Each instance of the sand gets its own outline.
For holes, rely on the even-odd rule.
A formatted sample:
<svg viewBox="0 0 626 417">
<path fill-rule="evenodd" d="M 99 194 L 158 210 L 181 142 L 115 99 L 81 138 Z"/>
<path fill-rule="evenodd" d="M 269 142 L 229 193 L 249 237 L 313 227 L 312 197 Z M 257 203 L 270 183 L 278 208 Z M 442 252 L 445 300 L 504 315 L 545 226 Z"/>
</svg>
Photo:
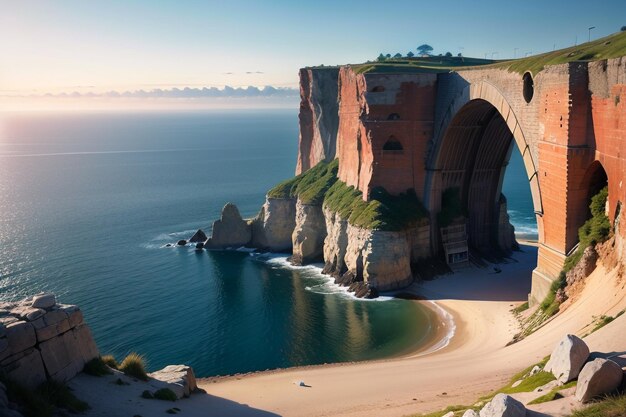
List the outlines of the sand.
<svg viewBox="0 0 626 417">
<path fill-rule="evenodd" d="M 397 358 L 367 362 L 294 368 L 226 378 L 199 380 L 199 385 L 208 392 L 174 403 L 181 411 L 180 416 L 401 416 L 438 410 L 454 404 L 471 404 L 479 397 L 505 384 L 512 374 L 550 354 L 557 341 L 567 333 L 585 334 L 593 316 L 604 314 L 614 315 L 626 307 L 623 284 L 615 286 L 616 276 L 600 267 L 591 275 L 580 300 L 531 336 L 511 346 L 505 346 L 517 331 L 519 324 L 509 310 L 526 300 L 530 287 L 530 276 L 536 260 L 536 247 L 522 245 L 522 251 L 515 254 L 515 261 L 499 266 L 502 272 L 496 274 L 492 268 L 469 268 L 441 278 L 412 286 L 410 292 L 433 300 L 453 316 L 456 328 L 454 336 L 448 345 L 441 349 L 427 354 L 420 352 Z M 113 415 L 162 415 L 167 403 L 130 398 L 118 402 L 119 406 L 96 404 L 88 415 L 98 416 Z M 593 350 L 619 352 L 626 350 L 626 320 L 624 315 L 585 339 Z M 96 378 L 81 376 L 82 380 L 74 386 L 79 397 L 99 388 L 94 386 Z M 297 381 L 304 381 L 309 387 L 298 387 Z"/>
</svg>

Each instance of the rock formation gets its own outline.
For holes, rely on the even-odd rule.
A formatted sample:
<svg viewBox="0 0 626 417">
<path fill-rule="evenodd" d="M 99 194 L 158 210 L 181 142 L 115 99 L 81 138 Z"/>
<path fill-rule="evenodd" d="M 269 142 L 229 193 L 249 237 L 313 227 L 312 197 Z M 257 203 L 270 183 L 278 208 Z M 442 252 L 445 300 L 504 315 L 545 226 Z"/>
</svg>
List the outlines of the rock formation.
<svg viewBox="0 0 626 417">
<path fill-rule="evenodd" d="M 190 243 L 204 243 L 208 238 L 204 231 L 200 228 L 189 240 Z"/>
<path fill-rule="evenodd" d="M 300 91 L 301 99 L 299 117 L 299 147 L 296 171 L 296 175 L 306 171 L 322 161 L 330 162 L 335 158 L 336 150 L 336 139 L 339 122 L 338 111 L 338 68 L 305 68 L 300 70 Z"/>
<path fill-rule="evenodd" d="M 18 381 L 27 387 L 33 388 L 49 379 L 64 382 L 70 379 L 83 369 L 85 363 L 99 355 L 98 350 L 88 327 L 84 322 L 82 312 L 77 306 L 58 304 L 53 294 L 41 294 L 16 303 L 0 303 L 0 368 L 8 377 Z"/>
<path fill-rule="evenodd" d="M 251 220 L 252 235 L 251 238 L 251 246 L 276 252 L 281 252 L 291 250 L 292 246 L 292 235 L 295 227 L 296 205 L 296 198 L 278 198 L 266 197 L 266 201 L 257 217 Z"/>
<path fill-rule="evenodd" d="M 149 377 L 155 380 L 163 383 L 162 386 L 152 383 L 158 388 L 167 387 L 176 394 L 178 399 L 191 396 L 189 395 L 198 390 L 194 373 L 191 367 L 184 365 L 169 365 L 158 371 L 148 374 Z"/>
<path fill-rule="evenodd" d="M 599 358 L 585 364 L 578 377 L 578 382 L 575 395 L 577 400 L 581 402 L 587 402 L 598 396 L 611 393 L 619 388 L 622 382 L 623 372 L 620 366 L 616 363 L 610 360 Z"/>
<path fill-rule="evenodd" d="M 589 349 L 583 340 L 574 335 L 566 335 L 555 348 L 549 360 L 544 368 L 544 371 L 553 373 L 557 380 L 562 383 L 566 383 L 577 378 L 590 353 Z"/>
<path fill-rule="evenodd" d="M 212 233 L 211 237 L 205 242 L 205 247 L 209 249 L 219 249 L 231 247 L 237 248 L 248 244 L 252 239 L 251 225 L 242 218 L 237 207 L 231 203 L 227 203 L 223 208 L 221 214 L 221 218 L 213 223 Z"/>
<path fill-rule="evenodd" d="M 293 254 L 291 258 L 292 263 L 296 265 L 301 265 L 322 260 L 323 254 L 323 247 L 326 236 L 326 223 L 322 207 L 318 205 L 303 204 L 299 199 L 296 204 L 295 226 L 292 235 L 292 246 Z"/>
</svg>

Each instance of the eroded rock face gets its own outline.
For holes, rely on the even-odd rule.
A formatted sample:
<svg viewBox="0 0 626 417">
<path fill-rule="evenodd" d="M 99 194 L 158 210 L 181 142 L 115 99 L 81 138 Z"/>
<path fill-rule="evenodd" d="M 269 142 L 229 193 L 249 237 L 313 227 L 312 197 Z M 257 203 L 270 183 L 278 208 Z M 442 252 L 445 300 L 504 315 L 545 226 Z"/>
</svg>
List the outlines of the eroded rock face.
<svg viewBox="0 0 626 417">
<path fill-rule="evenodd" d="M 598 258 L 598 254 L 593 246 L 590 246 L 585 249 L 582 257 L 578 263 L 566 274 L 566 279 L 568 286 L 572 285 L 583 280 L 592 273 L 596 266 Z"/>
<path fill-rule="evenodd" d="M 296 265 L 301 265 L 313 262 L 322 259 L 324 242 L 326 237 L 326 220 L 321 206 L 317 205 L 307 205 L 298 200 L 296 206 L 295 226 L 292 235 L 293 254 L 291 258 L 291 262 Z"/>
<path fill-rule="evenodd" d="M 290 250 L 292 246 L 292 235 L 295 227 L 296 205 L 296 200 L 291 198 L 286 199 L 266 197 L 266 201 L 257 218 L 253 219 L 251 223 L 252 233 L 252 246 L 272 251 L 279 252 Z"/>
<path fill-rule="evenodd" d="M 348 221 L 342 218 L 339 214 L 324 208 L 324 216 L 326 224 L 327 235 L 324 242 L 323 255 L 325 263 L 323 273 L 336 277 L 340 277 L 348 271 L 344 260 L 348 243 L 348 237 L 347 233 Z"/>
<path fill-rule="evenodd" d="M 411 252 L 404 232 L 394 232 L 363 229 L 348 224 L 347 229 L 348 244 L 346 249 L 345 262 L 347 270 L 355 276 L 357 281 L 363 281 L 376 288 L 380 291 L 386 291 L 404 287 L 410 284 L 413 280 L 410 266 Z"/>
<path fill-rule="evenodd" d="M 518 247 L 515 237 L 515 228 L 510 222 L 510 218 L 508 214 L 507 203 L 506 197 L 502 194 L 500 195 L 499 206 L 498 229 L 498 245 L 501 250 L 505 252 L 510 252 Z"/>
<path fill-rule="evenodd" d="M 479 414 L 480 417 L 525 417 L 526 413 L 526 409 L 524 405 L 510 396 L 502 393 L 498 394 L 488 403 L 481 410 Z"/>
<path fill-rule="evenodd" d="M 58 304 L 53 294 L 46 294 L 45 298 L 40 295 L 15 303 L 3 303 L 3 315 L 0 319 L 0 370 L 27 387 L 33 388 L 49 379 L 64 382 L 70 379 L 83 369 L 85 363 L 98 356 L 99 352 L 88 327 L 84 324 L 82 312 L 77 306 Z M 37 308 L 33 306 L 48 306 L 44 308 Z"/>
<path fill-rule="evenodd" d="M 620 387 L 624 373 L 618 364 L 610 360 L 599 358 L 585 364 L 578 377 L 578 381 L 575 395 L 577 400 L 581 402 L 587 402 L 598 396 L 611 393 Z"/>
<path fill-rule="evenodd" d="M 204 231 L 200 228 L 189 240 L 190 243 L 204 243 L 208 238 Z"/>
<path fill-rule="evenodd" d="M 590 353 L 589 348 L 583 340 L 574 335 L 567 335 L 558 343 L 544 369 L 547 372 L 552 372 L 558 381 L 562 383 L 566 383 L 574 379 L 578 376 Z"/>
<path fill-rule="evenodd" d="M 197 385 L 193 369 L 191 367 L 184 365 L 169 365 L 164 368 L 148 375 L 152 378 L 163 383 L 163 387 L 171 389 L 177 396 L 180 399 L 184 397 L 189 397 L 190 394 L 197 390 Z M 157 387 L 161 388 L 158 383 L 157 381 Z"/>
<path fill-rule="evenodd" d="M 321 161 L 330 161 L 335 158 L 337 132 L 339 123 L 338 108 L 338 78 L 339 70 L 335 68 L 305 68 L 300 70 L 300 91 L 301 99 L 299 117 L 299 147 L 296 171 L 296 175 L 306 171 Z"/>
<path fill-rule="evenodd" d="M 231 203 L 227 203 L 222 210 L 221 218 L 213 223 L 213 227 L 212 236 L 206 242 L 205 247 L 209 249 L 220 249 L 230 247 L 240 247 L 250 243 L 252 236 L 251 225 L 242 218 L 237 207 Z"/>
</svg>

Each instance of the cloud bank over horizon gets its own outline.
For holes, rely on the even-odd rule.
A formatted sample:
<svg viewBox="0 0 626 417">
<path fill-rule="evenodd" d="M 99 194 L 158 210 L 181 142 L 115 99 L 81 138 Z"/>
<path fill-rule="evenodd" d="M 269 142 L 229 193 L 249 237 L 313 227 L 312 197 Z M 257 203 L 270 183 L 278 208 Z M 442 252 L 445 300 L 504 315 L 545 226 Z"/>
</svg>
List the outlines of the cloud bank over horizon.
<svg viewBox="0 0 626 417">
<path fill-rule="evenodd" d="M 222 88 L 212 87 L 157 88 L 120 91 L 116 90 L 111 90 L 103 92 L 79 92 L 79 91 L 55 93 L 28 94 L 4 91 L 0 91 L 0 96 L 5 97 L 36 98 L 149 98 L 258 98 L 266 97 L 279 98 L 288 98 L 299 97 L 299 90 L 295 88 L 266 86 L 260 88 L 255 86 L 239 87 L 232 87 L 227 85 Z"/>
</svg>

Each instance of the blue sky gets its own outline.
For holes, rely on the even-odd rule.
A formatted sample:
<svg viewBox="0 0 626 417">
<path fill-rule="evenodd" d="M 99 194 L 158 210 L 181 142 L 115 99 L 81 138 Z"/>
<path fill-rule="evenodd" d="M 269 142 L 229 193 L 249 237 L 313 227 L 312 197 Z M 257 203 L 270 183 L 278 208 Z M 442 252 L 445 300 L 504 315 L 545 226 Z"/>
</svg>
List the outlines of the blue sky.
<svg viewBox="0 0 626 417">
<path fill-rule="evenodd" d="M 272 86 L 297 87 L 297 68 L 308 65 L 350 63 L 374 59 L 380 52 L 405 53 L 423 43 L 432 44 L 436 53 L 461 52 L 467 56 L 506 58 L 513 57 L 515 47 L 519 56 L 531 51 L 537 53 L 572 45 L 577 37 L 579 42 L 587 41 L 588 26 L 597 26 L 592 32 L 592 39 L 618 31 L 626 22 L 626 1 L 472 1 L 310 1 L 143 1 L 66 1 L 0 0 L 0 60 L 0 90 L 37 93 L 46 92 L 97 91 L 204 86 Z"/>
</svg>

